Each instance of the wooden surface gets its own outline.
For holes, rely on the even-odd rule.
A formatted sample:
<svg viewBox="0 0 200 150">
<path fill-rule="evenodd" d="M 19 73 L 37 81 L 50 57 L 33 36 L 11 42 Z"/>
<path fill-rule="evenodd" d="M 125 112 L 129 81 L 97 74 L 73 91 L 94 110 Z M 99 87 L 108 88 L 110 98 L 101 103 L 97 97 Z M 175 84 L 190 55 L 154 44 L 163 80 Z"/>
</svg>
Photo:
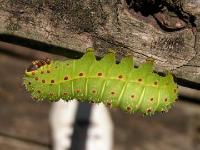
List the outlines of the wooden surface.
<svg viewBox="0 0 200 150">
<path fill-rule="evenodd" d="M 32 48 L 36 48 L 46 52 L 59 54 L 70 58 L 74 58 L 81 55 L 73 51 L 84 53 L 87 47 L 95 47 L 97 56 L 102 56 L 102 54 L 107 52 L 107 48 L 112 48 L 116 50 L 118 58 L 127 53 L 132 54 L 138 63 L 144 62 L 146 58 L 151 57 L 155 59 L 156 67 L 157 71 L 162 71 L 171 70 L 177 77 L 200 84 L 200 5 L 198 1 L 188 0 L 179 0 L 176 2 L 184 2 L 181 6 L 186 18 L 192 16 L 196 19 L 183 22 L 178 16 L 170 17 L 167 10 L 150 15 L 146 17 L 129 9 L 124 0 L 86 0 L 69 0 L 65 1 L 49 0 L 0 0 L 0 40 L 5 41 Z M 27 48 L 22 50 L 18 53 L 15 52 L 15 47 L 8 49 L 4 43 L 4 49 L 0 49 L 0 150 L 24 150 L 28 149 L 33 150 L 46 150 L 51 149 L 52 145 L 51 140 L 51 131 L 49 125 L 49 113 L 52 103 L 44 102 L 39 103 L 32 100 L 22 85 L 22 77 L 25 69 L 30 63 L 32 59 L 47 57 L 52 58 L 50 54 L 33 51 Z M 160 114 L 150 117 L 144 117 L 140 115 L 130 115 L 117 110 L 112 110 L 111 113 L 115 126 L 114 141 L 114 150 L 153 150 L 157 149 L 168 150 L 200 150 L 200 106 L 179 100 L 173 109 L 168 113 Z M 174 30 L 164 29 L 157 24 L 156 19 Z M 163 17 L 168 20 L 167 25 L 162 22 Z M 184 26 L 178 29 L 176 23 L 180 23 Z"/>
<path fill-rule="evenodd" d="M 0 73 L 1 78 L 0 83 L 0 126 L 0 141 L 1 149 L 7 150 L 16 149 L 23 149 L 21 150 L 30 149 L 36 149 L 41 146 L 45 148 L 39 148 L 42 150 L 49 146 L 50 141 L 48 120 L 48 116 L 50 108 L 50 103 L 42 103 L 34 102 L 26 92 L 22 84 L 22 80 L 24 69 L 29 63 L 28 61 L 19 60 L 15 58 L 11 58 L 0 54 L 0 62 L 1 66 Z"/>
<path fill-rule="evenodd" d="M 133 55 L 137 63 L 143 62 L 146 58 L 151 57 L 155 60 L 156 66 L 156 70 L 161 71 L 171 70 L 177 77 L 198 83 L 200 83 L 200 5 L 198 1 L 188 0 L 180 0 L 173 4 L 173 1 L 163 0 L 160 2 L 165 2 L 164 9 L 153 14 L 145 15 L 141 15 L 140 11 L 136 13 L 132 8 L 128 9 L 127 0 L 114 0 L 110 1 L 106 0 L 75 0 L 61 0 L 57 1 L 47 0 L 35 0 L 31 1 L 25 0 L 0 0 L 0 40 L 12 42 L 32 47 L 36 47 L 43 44 L 49 45 L 50 44 L 58 47 L 65 48 L 66 53 L 61 54 L 72 58 L 75 56 L 68 52 L 72 50 L 84 52 L 87 47 L 95 47 L 97 56 L 102 56 L 102 54 L 107 52 L 107 48 L 114 48 L 119 57 L 128 53 Z M 58 53 L 61 49 L 56 48 L 52 51 L 49 47 L 46 51 Z M 176 11 L 169 11 L 168 7 L 177 8 Z M 168 28 L 164 30 L 163 26 Z"/>
<path fill-rule="evenodd" d="M 17 55 L 7 55 L 0 50 L 0 128 L 0 149 L 3 150 L 47 150 L 51 149 L 52 145 L 51 140 L 51 131 L 49 127 L 49 112 L 51 103 L 45 102 L 41 102 L 39 103 L 32 100 L 22 85 L 22 78 L 24 70 L 30 64 L 30 60 L 23 59 Z M 199 150 L 200 146 L 200 134 L 199 130 L 200 126 L 200 106 L 194 104 L 178 101 L 169 113 L 160 114 L 150 117 L 144 117 L 140 115 L 131 115 L 118 110 L 112 110 L 111 113 L 114 123 L 114 150 L 154 150 L 158 149 L 167 150 Z M 30 51 L 34 57 L 38 56 L 42 57 L 45 55 L 37 51 L 33 53 Z"/>
</svg>

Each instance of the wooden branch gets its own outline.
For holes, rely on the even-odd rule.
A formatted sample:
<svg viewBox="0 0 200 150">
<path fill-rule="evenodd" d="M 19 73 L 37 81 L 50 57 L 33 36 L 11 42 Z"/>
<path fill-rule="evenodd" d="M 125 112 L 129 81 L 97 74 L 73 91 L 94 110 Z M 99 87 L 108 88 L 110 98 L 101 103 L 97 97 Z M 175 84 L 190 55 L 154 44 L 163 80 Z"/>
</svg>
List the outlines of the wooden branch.
<svg viewBox="0 0 200 150">
<path fill-rule="evenodd" d="M 198 83 L 200 83 L 200 2 L 190 0 L 178 1 L 181 3 L 170 3 L 168 0 L 160 2 L 158 7 L 159 11 L 144 12 L 145 4 L 141 4 L 137 13 L 133 8 L 138 7 L 137 1 L 132 0 L 132 4 L 127 0 L 114 0 L 110 1 L 104 0 L 89 0 L 85 1 L 81 0 L 35 0 L 31 1 L 23 0 L 0 0 L 0 40 L 10 40 L 4 37 L 9 35 L 53 45 L 67 49 L 72 49 L 83 53 L 87 47 L 95 47 L 97 56 L 102 56 L 102 54 L 107 52 L 107 48 L 112 48 L 116 51 L 119 58 L 123 55 L 128 53 L 133 55 L 137 63 L 143 62 L 146 58 L 151 57 L 155 60 L 156 71 L 162 71 L 171 70 L 177 77 Z M 152 10 L 157 9 L 153 2 L 150 6 Z"/>
</svg>

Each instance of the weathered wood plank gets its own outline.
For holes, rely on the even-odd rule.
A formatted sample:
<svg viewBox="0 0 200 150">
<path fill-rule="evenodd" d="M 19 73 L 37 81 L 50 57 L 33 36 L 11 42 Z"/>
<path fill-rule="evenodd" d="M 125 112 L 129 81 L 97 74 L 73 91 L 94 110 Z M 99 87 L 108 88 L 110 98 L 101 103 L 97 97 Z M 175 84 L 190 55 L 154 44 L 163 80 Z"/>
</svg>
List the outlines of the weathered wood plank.
<svg viewBox="0 0 200 150">
<path fill-rule="evenodd" d="M 22 141 L 21 141 L 17 139 L 10 138 L 3 136 L 0 135 L 0 144 L 1 150 L 47 150 L 51 149 L 47 146 L 42 145 L 38 145 L 33 143 Z"/>
<path fill-rule="evenodd" d="M 48 117 L 50 108 L 50 104 L 45 102 L 40 103 L 34 102 L 25 91 L 24 87 L 21 84 L 21 78 L 26 67 L 30 63 L 21 59 L 18 59 L 4 55 L 0 55 L 0 75 L 1 77 L 0 84 L 0 143 L 1 149 L 6 150 L 18 149 L 22 150 L 29 149 L 35 149 L 44 150 L 48 149 L 51 145 Z M 136 114 L 132 115 L 118 110 L 111 110 L 115 128 L 114 143 L 114 150 L 132 150 L 136 149 L 141 150 L 145 149 L 152 150 L 156 149 L 173 150 L 186 150 L 190 149 L 195 150 L 199 149 L 200 145 L 199 133 L 200 123 L 200 106 L 188 103 L 177 102 L 174 107 L 168 113 L 160 114 L 153 116 L 144 117 Z"/>
<path fill-rule="evenodd" d="M 175 6 L 171 6 L 173 3 L 167 1 L 165 8 L 173 7 L 179 8 L 179 3 L 182 12 L 177 12 L 182 15 L 182 21 L 180 16 L 173 12 L 174 17 L 172 23 L 170 21 L 171 16 L 166 13 L 167 9 L 163 10 L 163 14 L 150 15 L 146 18 L 139 13 L 134 12 L 133 9 L 129 9 L 125 0 L 115 0 L 111 1 L 103 0 L 102 1 L 96 0 L 80 0 L 76 1 L 72 0 L 62 1 L 53 1 L 49 0 L 45 1 L 33 0 L 35 1 L 21 0 L 0 0 L 0 31 L 1 37 L 4 35 L 13 35 L 54 45 L 69 49 L 84 52 L 87 47 L 93 47 L 97 50 L 96 52 L 99 56 L 106 52 L 107 48 L 114 48 L 119 56 L 129 53 L 133 55 L 138 63 L 144 61 L 147 57 L 151 57 L 155 59 L 156 66 L 156 70 L 160 71 L 171 70 L 178 77 L 195 82 L 200 83 L 200 37 L 199 39 L 200 31 L 200 4 L 196 1 L 188 0 L 184 1 L 180 0 Z M 159 27 L 158 22 L 164 26 L 166 22 L 162 22 L 162 17 L 167 18 L 167 25 L 173 27 L 173 25 L 179 29 L 171 31 L 164 31 Z M 181 28 L 178 28 L 180 24 Z"/>
<path fill-rule="evenodd" d="M 0 85 L 0 135 L 6 135 L 12 137 L 29 140 L 30 141 L 34 141 L 45 145 L 49 145 L 50 141 L 49 117 L 50 103 L 45 102 L 41 103 L 33 101 L 30 96 L 25 90 L 22 84 L 22 80 L 24 69 L 31 62 L 21 60 L 4 55 L 0 55 L 0 78 L 1 76 Z"/>
<path fill-rule="evenodd" d="M 188 103 L 177 102 L 174 108 L 167 113 L 161 114 L 157 114 L 151 117 L 147 116 L 142 117 L 141 115 L 129 115 L 116 110 L 112 115 L 114 121 L 115 127 L 115 141 L 114 150 L 136 150 L 134 149 L 143 150 L 153 150 L 157 149 L 170 150 L 198 150 L 200 147 L 200 135 L 199 131 L 200 123 L 200 106 Z"/>
</svg>

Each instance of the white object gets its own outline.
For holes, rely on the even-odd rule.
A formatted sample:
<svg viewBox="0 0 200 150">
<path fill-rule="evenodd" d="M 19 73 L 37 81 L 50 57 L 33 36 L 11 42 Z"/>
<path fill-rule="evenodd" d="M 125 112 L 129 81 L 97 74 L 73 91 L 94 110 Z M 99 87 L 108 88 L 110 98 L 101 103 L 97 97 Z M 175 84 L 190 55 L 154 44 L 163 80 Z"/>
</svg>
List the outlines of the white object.
<svg viewBox="0 0 200 150">
<path fill-rule="evenodd" d="M 71 138 L 74 130 L 73 127 L 77 110 L 78 102 L 74 100 L 75 101 L 66 102 L 62 100 L 60 100 L 52 105 L 51 111 L 50 114 L 50 123 L 52 132 L 53 144 L 53 150 L 65 150 L 70 149 L 71 143 L 72 143 L 72 139 Z M 113 126 L 111 118 L 109 113 L 106 107 L 102 104 L 94 104 L 92 107 L 90 118 L 89 117 L 90 121 L 89 127 L 87 133 L 86 146 L 86 150 L 112 150 L 113 140 Z"/>
</svg>

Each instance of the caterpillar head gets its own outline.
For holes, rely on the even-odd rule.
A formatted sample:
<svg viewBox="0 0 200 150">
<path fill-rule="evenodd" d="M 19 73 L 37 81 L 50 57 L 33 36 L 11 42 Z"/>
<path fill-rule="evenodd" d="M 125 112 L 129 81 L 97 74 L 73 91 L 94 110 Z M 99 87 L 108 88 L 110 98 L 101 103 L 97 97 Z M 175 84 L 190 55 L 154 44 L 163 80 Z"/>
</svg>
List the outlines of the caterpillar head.
<svg viewBox="0 0 200 150">
<path fill-rule="evenodd" d="M 51 62 L 52 61 L 48 58 L 44 59 L 42 59 L 33 61 L 31 65 L 26 69 L 27 72 L 34 71 L 41 67 L 42 66 L 47 65 L 45 64 L 50 64 Z"/>
</svg>

